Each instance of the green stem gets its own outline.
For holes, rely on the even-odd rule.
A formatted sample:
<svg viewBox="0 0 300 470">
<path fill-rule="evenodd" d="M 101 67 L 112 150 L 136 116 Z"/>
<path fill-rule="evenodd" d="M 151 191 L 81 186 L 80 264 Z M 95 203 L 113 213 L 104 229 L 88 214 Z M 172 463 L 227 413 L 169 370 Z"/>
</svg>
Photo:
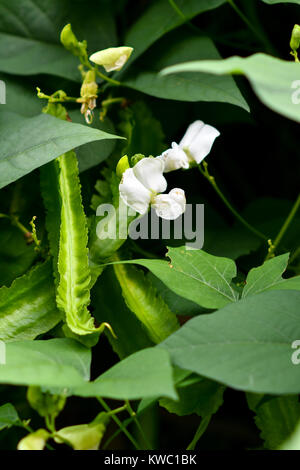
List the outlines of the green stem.
<svg viewBox="0 0 300 470">
<path fill-rule="evenodd" d="M 300 247 L 298 247 L 291 256 L 289 262 L 289 264 L 293 263 L 293 261 L 295 261 L 300 255 Z"/>
<path fill-rule="evenodd" d="M 248 27 L 258 38 L 264 45 L 265 43 L 265 39 L 252 23 L 250 22 L 246 16 L 237 6 L 234 1 L 235 0 L 227 0 L 227 1 L 229 4 L 234 10 L 242 20 Z"/>
<path fill-rule="evenodd" d="M 129 432 L 123 425 L 123 424 L 119 419 L 118 417 L 113 414 L 112 413 L 112 418 L 126 436 L 137 450 L 141 450 L 137 442 L 134 438 Z M 98 397 L 97 399 L 105 410 L 110 413 L 113 411 L 111 409 L 102 398 Z"/>
<path fill-rule="evenodd" d="M 244 226 L 258 237 L 265 241 L 268 241 L 268 237 L 256 229 L 251 225 L 237 212 L 224 195 L 217 184 L 214 177 L 209 174 L 207 167 L 207 163 L 203 162 L 204 171 L 200 166 L 198 167 L 200 171 L 210 183 L 214 189 L 226 206 L 241 224 L 245 225 Z"/>
<path fill-rule="evenodd" d="M 299 194 L 290 212 L 275 239 L 274 243 L 272 243 L 269 249 L 266 259 L 267 260 L 273 257 L 275 252 L 283 237 L 288 229 L 296 214 L 300 206 L 300 194 Z"/>
<path fill-rule="evenodd" d="M 108 106 L 112 104 L 119 103 L 123 103 L 121 102 L 127 101 L 125 100 L 127 99 L 119 97 L 121 98 L 110 98 L 102 101 L 101 104 L 104 107 Z"/>
<path fill-rule="evenodd" d="M 209 415 L 207 416 L 202 418 L 199 426 L 195 433 L 194 437 L 189 445 L 188 444 L 187 450 L 194 450 L 199 440 L 202 436 L 206 430 L 209 424 L 211 419 L 211 415 Z"/>
<path fill-rule="evenodd" d="M 137 427 L 141 434 L 146 445 L 147 446 L 145 450 L 153 450 L 151 445 L 146 435 L 145 434 L 143 429 L 138 419 L 137 418 L 135 411 L 132 408 L 129 401 L 127 399 L 125 402 L 130 416 L 132 417 Z"/>
<path fill-rule="evenodd" d="M 99 77 L 111 84 L 115 86 L 120 86 L 121 84 L 120 82 L 110 78 L 101 72 L 97 69 L 96 68 L 96 72 Z"/>
<path fill-rule="evenodd" d="M 168 0 L 170 5 L 176 13 L 192 30 L 197 32 L 199 34 L 200 32 L 198 28 L 193 24 L 188 19 L 182 11 L 175 2 L 174 0 Z"/>
</svg>

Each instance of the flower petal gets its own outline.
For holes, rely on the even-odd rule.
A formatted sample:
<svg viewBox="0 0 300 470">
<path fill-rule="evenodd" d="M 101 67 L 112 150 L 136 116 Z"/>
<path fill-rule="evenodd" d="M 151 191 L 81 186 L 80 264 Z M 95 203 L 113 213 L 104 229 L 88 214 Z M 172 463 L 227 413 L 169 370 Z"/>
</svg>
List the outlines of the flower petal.
<svg viewBox="0 0 300 470">
<path fill-rule="evenodd" d="M 161 194 L 155 197 L 152 206 L 155 210 L 157 215 L 163 219 L 172 220 L 176 219 L 185 212 L 186 205 L 186 201 L 185 194 L 183 190 L 179 188 L 175 188 L 168 193 L 170 194 Z"/>
<path fill-rule="evenodd" d="M 120 196 L 126 205 L 130 207 L 140 214 L 145 214 L 148 210 L 151 198 L 151 193 L 136 177 L 132 168 L 129 168 L 123 173 L 121 182 L 119 186 Z"/>
<path fill-rule="evenodd" d="M 209 125 L 204 125 L 201 130 L 195 138 L 188 148 L 189 154 L 198 164 L 210 153 L 212 147 L 215 140 L 221 133 L 215 128 Z"/>
<path fill-rule="evenodd" d="M 140 182 L 143 185 L 149 190 L 155 193 L 160 193 L 165 191 L 167 187 L 167 182 L 163 175 L 164 165 L 163 161 L 159 158 L 149 157 L 141 160 L 133 167 L 134 175 Z"/>
<path fill-rule="evenodd" d="M 164 173 L 165 173 L 176 170 L 181 168 L 185 168 L 185 169 L 189 168 L 189 163 L 187 155 L 184 151 L 179 145 L 174 142 L 172 144 L 172 148 L 169 149 L 164 152 L 161 156 L 156 158 L 161 158 L 164 162 Z"/>
<path fill-rule="evenodd" d="M 181 140 L 179 144 L 181 148 L 188 148 L 199 134 L 205 125 L 203 121 L 199 120 L 198 120 L 194 122 L 188 127 L 186 132 Z"/>
<path fill-rule="evenodd" d="M 89 59 L 93 62 L 104 67 L 107 72 L 116 70 L 120 70 L 129 58 L 133 50 L 134 49 L 130 47 L 123 46 L 121 47 L 114 47 L 102 50 L 99 51 L 91 55 Z"/>
</svg>

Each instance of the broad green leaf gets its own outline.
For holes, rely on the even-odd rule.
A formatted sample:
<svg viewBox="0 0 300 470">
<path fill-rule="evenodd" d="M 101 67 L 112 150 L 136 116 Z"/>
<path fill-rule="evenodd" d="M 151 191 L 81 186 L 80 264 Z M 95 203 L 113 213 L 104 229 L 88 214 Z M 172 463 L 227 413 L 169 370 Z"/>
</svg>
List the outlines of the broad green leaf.
<svg viewBox="0 0 300 470">
<path fill-rule="evenodd" d="M 212 381 L 195 376 L 194 378 L 190 377 L 177 387 L 177 391 L 179 396 L 179 401 L 175 401 L 170 399 L 164 398 L 159 401 L 160 405 L 166 408 L 170 413 L 174 413 L 180 416 L 190 415 L 194 413 L 202 417 L 209 416 L 215 413 L 223 403 L 223 397 L 224 387 Z"/>
<path fill-rule="evenodd" d="M 170 353 L 172 362 L 177 366 L 225 384 L 234 388 L 257 393 L 278 394 L 296 394 L 300 392 L 300 368 L 292 363 L 292 346 L 293 341 L 300 338 L 300 313 L 299 309 L 300 293 L 295 291 L 271 291 L 248 297 L 225 307 L 218 312 L 207 315 L 201 315 L 189 321 L 177 332 L 160 345 Z"/>
<path fill-rule="evenodd" d="M 135 267 L 124 264 L 117 264 L 113 266 L 116 277 L 121 287 L 125 302 L 128 307 L 142 323 L 150 339 L 155 343 L 159 343 L 173 333 L 179 328 L 179 324 L 175 314 L 171 312 L 169 308 L 152 284 L 150 279 L 145 277 L 144 273 Z"/>
<path fill-rule="evenodd" d="M 64 388 L 66 393 L 70 387 L 74 387 L 82 385 L 90 379 L 90 369 L 91 355 L 90 350 L 73 340 L 69 339 L 52 339 L 50 340 L 44 340 L 12 342 L 6 344 L 6 365 L 0 365 L 0 383 L 16 385 L 34 385 L 49 388 Z"/>
<path fill-rule="evenodd" d="M 261 432 L 260 436 L 264 441 L 264 445 L 267 449 L 274 450 L 284 443 L 289 436 L 293 433 L 300 418 L 300 403 L 297 395 L 280 397 L 271 397 L 253 394 L 247 394 L 247 399 L 250 409 L 255 412 L 255 423 Z"/>
<path fill-rule="evenodd" d="M 295 3 L 299 5 L 300 5 L 300 0 L 262 0 L 266 3 L 271 4 L 276 4 L 281 3 L 286 4 L 291 3 Z"/>
<path fill-rule="evenodd" d="M 149 271 L 146 276 L 149 279 L 165 302 L 169 307 L 171 311 L 178 315 L 188 316 L 192 316 L 208 311 L 205 309 L 203 309 L 197 304 L 176 294 L 155 276 Z"/>
<path fill-rule="evenodd" d="M 28 83 L 24 82 L 24 78 L 16 78 L 6 74 L 0 73 L 0 79 L 5 82 L 6 92 L 6 98 L 5 111 L 13 112 L 21 115 L 27 117 L 32 117 L 38 114 L 40 114 L 42 106 L 40 99 L 38 99 L 36 94 L 36 90 L 34 86 Z"/>
<path fill-rule="evenodd" d="M 282 275 L 286 269 L 288 264 L 289 254 L 281 255 L 267 261 L 261 266 L 257 268 L 253 268 L 249 273 L 247 277 L 245 286 L 242 293 L 242 297 L 245 297 L 269 290 L 280 290 L 285 289 L 294 290 L 300 290 L 300 276 L 287 279 L 282 278 Z"/>
<path fill-rule="evenodd" d="M 58 0 L 23 0 L 2 0 L 0 6 L 0 70 L 12 74 L 28 75 L 45 73 L 75 80 L 80 81 L 80 75 L 78 71 L 78 60 L 65 50 L 59 41 L 59 36 L 62 29 L 67 23 L 72 23 L 73 30 L 80 40 L 87 39 L 90 52 L 113 46 L 116 42 L 115 25 L 108 5 L 92 0 L 77 1 L 67 0 L 62 1 Z M 81 21 L 84 14 L 85 21 Z"/>
<path fill-rule="evenodd" d="M 4 285 L 9 286 L 13 281 L 13 280 L 22 275 L 30 268 L 37 255 L 33 245 L 29 245 L 27 244 L 23 234 L 6 219 L 0 221 L 0 263 L 1 267 L 0 274 L 0 286 Z"/>
<path fill-rule="evenodd" d="M 171 263 L 161 260 L 139 260 L 127 261 L 127 263 L 133 263 L 141 265 L 147 268 L 164 283 L 168 287 L 177 294 L 198 304 L 203 307 L 210 308 L 220 308 L 231 302 L 235 302 L 238 298 L 238 295 L 233 288 L 231 284 L 232 280 L 236 275 L 236 264 L 230 259 L 213 256 L 201 250 L 188 250 L 184 247 L 173 248 L 169 247 L 167 256 L 171 259 Z"/>
<path fill-rule="evenodd" d="M 127 139 L 125 147 L 122 150 L 122 154 L 131 157 L 136 154 L 140 153 L 146 156 L 153 155 L 153 156 L 160 155 L 167 147 L 165 143 L 165 136 L 160 121 L 154 117 L 151 110 L 144 101 L 137 101 L 127 108 L 120 111 L 119 116 L 122 122 L 118 125 L 122 135 Z"/>
<path fill-rule="evenodd" d="M 110 139 L 109 140 L 97 141 L 84 145 L 77 149 L 76 153 L 78 161 L 79 167 L 79 172 L 82 172 L 88 169 L 98 165 L 110 156 L 114 149 L 116 144 L 114 140 Z M 99 119 L 98 115 L 96 115 L 92 124 L 90 127 L 110 134 L 114 134 L 115 130 L 113 124 L 107 117 L 103 122 Z M 85 124 L 84 120 L 84 116 L 80 113 L 80 109 L 76 111 L 72 111 L 68 113 L 72 121 L 79 124 Z"/>
<path fill-rule="evenodd" d="M 95 309 L 93 314 L 99 323 L 106 322 L 110 324 L 116 336 L 116 339 L 107 331 L 107 337 L 114 350 L 118 355 L 122 359 L 139 350 L 153 345 L 148 336 L 142 324 L 134 314 L 128 308 L 125 303 L 120 286 L 117 280 L 112 267 L 108 266 L 99 279 L 92 291 L 92 305 Z"/>
<path fill-rule="evenodd" d="M 10 287 L 2 287 L 0 290 L 0 339 L 4 341 L 31 340 L 53 328 L 62 318 L 62 314 L 58 311 L 55 300 L 55 293 L 50 260 L 35 267 L 28 273 L 16 279 Z"/>
<path fill-rule="evenodd" d="M 248 105 L 243 98 L 233 79 L 227 76 L 220 76 L 204 74 L 198 75 L 189 73 L 172 76 L 161 76 L 158 72 L 163 68 L 184 61 L 200 59 L 206 60 L 211 59 L 219 59 L 220 56 L 212 41 L 209 38 L 191 34 L 184 31 L 180 33 L 173 33 L 171 38 L 169 37 L 161 41 L 136 63 L 129 68 L 127 73 L 122 78 L 122 83 L 129 87 L 150 95 L 161 98 L 168 99 L 188 101 L 208 101 L 225 102 L 239 106 L 249 111 Z"/>
<path fill-rule="evenodd" d="M 0 431 L 6 428 L 8 428 L 19 423 L 20 421 L 18 414 L 14 406 L 10 403 L 6 403 L 0 407 Z"/>
<path fill-rule="evenodd" d="M 299 64 L 283 60 L 260 53 L 245 58 L 236 56 L 222 60 L 206 60 L 189 62 L 169 67 L 162 71 L 162 75 L 183 72 L 195 72 L 210 73 L 218 75 L 235 74 L 243 74 L 248 78 L 254 90 L 262 102 L 272 110 L 290 119 L 300 122 L 299 103 Z"/>
<path fill-rule="evenodd" d="M 41 115 L 31 118 L 27 118 L 21 117 L 12 113 L 0 113 L 0 139 L 2 143 L 0 153 L 0 188 L 5 186 L 45 164 L 71 149 L 86 143 L 98 140 L 107 139 L 113 139 L 117 137 L 99 130 L 89 128 L 86 126 L 71 123 L 56 119 L 48 115 Z"/>
<path fill-rule="evenodd" d="M 251 269 L 248 275 L 246 280 L 246 284 L 243 290 L 242 297 L 245 297 L 249 295 L 253 295 L 267 290 L 279 282 L 283 280 L 282 275 L 286 269 L 288 263 L 289 257 L 289 253 L 282 255 L 266 261 L 262 266 L 255 268 Z"/>
<path fill-rule="evenodd" d="M 166 33 L 176 28 L 197 15 L 209 10 L 216 8 L 224 3 L 227 0 L 176 0 L 176 4 L 183 14 L 184 18 L 176 11 L 172 7 L 168 0 L 155 0 L 148 8 L 143 15 L 141 15 L 128 32 L 125 39 L 126 44 L 134 48 L 133 60 L 138 57 L 156 41 Z"/>
<path fill-rule="evenodd" d="M 168 353 L 162 349 L 150 348 L 135 353 L 118 363 L 99 377 L 96 380 L 74 390 L 74 394 L 82 397 L 97 396 L 119 399 L 128 399 L 132 400 L 141 398 L 157 396 L 164 396 L 176 399 L 177 395 L 173 385 L 172 370 Z"/>
</svg>

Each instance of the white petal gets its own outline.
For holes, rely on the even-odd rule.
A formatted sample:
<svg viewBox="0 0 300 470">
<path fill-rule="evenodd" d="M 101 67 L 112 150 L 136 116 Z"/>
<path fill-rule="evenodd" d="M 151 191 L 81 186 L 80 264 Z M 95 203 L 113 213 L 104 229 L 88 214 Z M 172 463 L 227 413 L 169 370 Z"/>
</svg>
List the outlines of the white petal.
<svg viewBox="0 0 300 470">
<path fill-rule="evenodd" d="M 159 157 L 157 158 L 162 158 L 164 162 L 164 173 L 170 172 L 178 169 L 183 168 L 187 169 L 189 167 L 189 163 L 187 155 L 179 145 L 174 142 L 172 144 L 172 148 L 171 148 L 167 150 Z"/>
<path fill-rule="evenodd" d="M 205 125 L 203 121 L 199 120 L 198 120 L 194 122 L 188 127 L 188 128 L 185 134 L 179 144 L 181 148 L 189 148 L 189 147 L 193 142 L 200 132 Z"/>
<path fill-rule="evenodd" d="M 167 182 L 163 175 L 164 165 L 163 161 L 158 158 L 148 157 L 141 160 L 133 167 L 134 175 L 140 182 L 143 185 L 152 192 L 156 193 L 160 193 L 165 191 L 167 187 Z"/>
<path fill-rule="evenodd" d="M 155 197 L 152 206 L 155 210 L 157 215 L 163 219 L 172 220 L 176 219 L 185 212 L 186 203 L 185 194 L 183 190 L 178 188 L 174 188 L 176 189 L 171 190 L 169 194 L 161 194 Z"/>
<path fill-rule="evenodd" d="M 151 198 L 151 193 L 136 177 L 132 168 L 130 168 L 123 173 L 121 182 L 119 186 L 120 196 L 126 205 L 130 207 L 136 211 L 141 214 L 145 214 L 148 210 Z"/>
<path fill-rule="evenodd" d="M 204 125 L 203 127 L 191 144 L 190 144 L 188 148 L 190 156 L 199 164 L 210 152 L 212 147 L 215 140 L 220 134 L 218 130 L 213 127 L 209 125 Z"/>
</svg>

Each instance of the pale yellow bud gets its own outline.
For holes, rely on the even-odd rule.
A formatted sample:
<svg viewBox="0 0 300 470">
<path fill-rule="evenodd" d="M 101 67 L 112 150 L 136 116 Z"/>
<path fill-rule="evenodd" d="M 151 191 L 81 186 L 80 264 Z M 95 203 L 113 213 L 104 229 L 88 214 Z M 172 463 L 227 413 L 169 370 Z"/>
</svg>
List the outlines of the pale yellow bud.
<svg viewBox="0 0 300 470">
<path fill-rule="evenodd" d="M 90 56 L 90 60 L 95 63 L 104 67 L 106 72 L 117 71 L 122 68 L 129 58 L 134 48 L 122 46 L 124 47 L 118 47 L 110 48 L 96 52 Z"/>
</svg>

